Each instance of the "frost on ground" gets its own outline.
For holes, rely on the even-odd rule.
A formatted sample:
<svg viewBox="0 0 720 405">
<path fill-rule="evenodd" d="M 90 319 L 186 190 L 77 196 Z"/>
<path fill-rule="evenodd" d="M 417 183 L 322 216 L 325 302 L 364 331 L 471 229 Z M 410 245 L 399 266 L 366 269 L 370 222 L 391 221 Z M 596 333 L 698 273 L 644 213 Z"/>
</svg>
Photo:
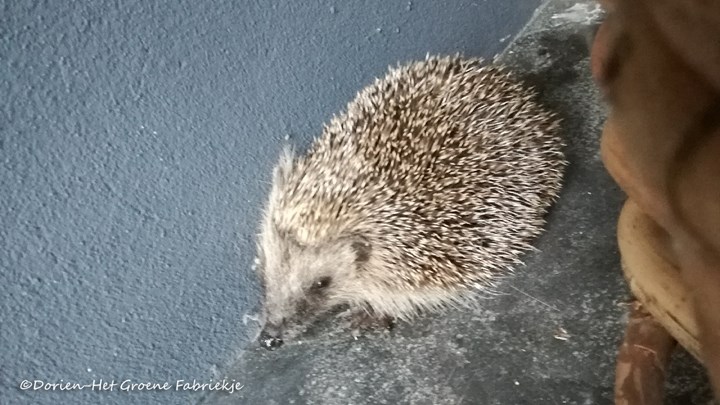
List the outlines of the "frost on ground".
<svg viewBox="0 0 720 405">
<path fill-rule="evenodd" d="M 559 13 L 553 14 L 551 18 L 554 26 L 557 26 L 569 24 L 592 25 L 599 21 L 603 17 L 604 12 L 600 5 L 596 3 L 577 3 L 572 6 Z"/>
</svg>

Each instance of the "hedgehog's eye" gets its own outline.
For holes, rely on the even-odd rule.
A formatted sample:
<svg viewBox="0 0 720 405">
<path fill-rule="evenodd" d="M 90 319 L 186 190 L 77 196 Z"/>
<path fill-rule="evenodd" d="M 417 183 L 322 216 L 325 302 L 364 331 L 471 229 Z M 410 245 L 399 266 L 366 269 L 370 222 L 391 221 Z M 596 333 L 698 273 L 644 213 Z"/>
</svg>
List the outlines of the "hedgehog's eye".
<svg viewBox="0 0 720 405">
<path fill-rule="evenodd" d="M 331 277 L 322 277 L 315 281 L 315 282 L 311 288 L 315 291 L 320 291 L 325 289 L 330 285 L 331 281 Z"/>
</svg>

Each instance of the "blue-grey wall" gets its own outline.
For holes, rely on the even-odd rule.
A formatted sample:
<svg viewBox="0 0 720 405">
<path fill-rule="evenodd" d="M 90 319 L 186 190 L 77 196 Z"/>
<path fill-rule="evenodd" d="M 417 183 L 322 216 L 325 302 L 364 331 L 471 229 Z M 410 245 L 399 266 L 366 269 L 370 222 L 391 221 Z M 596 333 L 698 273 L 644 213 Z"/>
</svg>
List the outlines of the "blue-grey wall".
<svg viewBox="0 0 720 405">
<path fill-rule="evenodd" d="M 333 1 L 58 1 L 4 0 L 0 10 L 0 282 L 0 403 L 187 403 L 197 397 L 187 392 L 133 393 L 76 391 L 20 391 L 22 379 L 85 384 L 100 380 L 174 382 L 178 379 L 207 381 L 227 365 L 255 331 L 252 315 L 257 309 L 259 289 L 251 270 L 254 234 L 271 169 L 286 135 L 302 147 L 361 88 L 393 64 L 433 53 L 461 53 L 493 57 L 524 24 L 541 0 L 345 2 Z"/>
</svg>

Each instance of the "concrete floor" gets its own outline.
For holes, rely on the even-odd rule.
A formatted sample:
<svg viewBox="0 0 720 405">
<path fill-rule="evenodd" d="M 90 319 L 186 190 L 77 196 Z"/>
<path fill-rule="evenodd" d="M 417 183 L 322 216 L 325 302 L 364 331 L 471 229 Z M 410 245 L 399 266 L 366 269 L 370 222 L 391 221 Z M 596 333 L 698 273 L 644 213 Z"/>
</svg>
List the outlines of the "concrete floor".
<svg viewBox="0 0 720 405">
<path fill-rule="evenodd" d="M 601 14 L 593 2 L 555 1 L 546 5 L 499 59 L 513 67 L 539 89 L 542 102 L 562 115 L 569 165 L 561 198 L 549 216 L 548 230 L 537 242 L 538 252 L 526 256 L 526 265 L 501 287 L 504 295 L 486 301 L 478 311 L 454 310 L 426 317 L 412 324 L 402 323 L 393 331 L 372 333 L 356 340 L 329 318 L 308 332 L 302 339 L 270 353 L 258 347 L 246 350 L 222 377 L 243 383 L 243 390 L 231 395 L 214 393 L 205 397 L 204 404 L 534 404 L 611 404 L 612 398 L 615 352 L 623 331 L 629 296 L 621 276 L 615 238 L 615 222 L 624 197 L 603 169 L 598 145 L 605 109 L 590 79 L 587 40 Z M 686 353 L 678 350 L 673 360 L 668 383 L 667 404 L 708 404 L 712 397 L 700 366 Z"/>
</svg>

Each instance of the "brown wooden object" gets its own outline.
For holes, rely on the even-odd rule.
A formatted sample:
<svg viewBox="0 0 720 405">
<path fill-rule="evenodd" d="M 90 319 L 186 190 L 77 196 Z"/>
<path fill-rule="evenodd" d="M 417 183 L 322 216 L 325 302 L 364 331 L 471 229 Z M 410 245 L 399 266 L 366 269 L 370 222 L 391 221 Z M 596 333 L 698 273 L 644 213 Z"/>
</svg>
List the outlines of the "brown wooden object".
<svg viewBox="0 0 720 405">
<path fill-rule="evenodd" d="M 684 282 L 680 270 L 668 260 L 669 236 L 631 200 L 628 200 L 622 210 L 618 224 L 618 236 L 623 270 L 630 289 L 637 300 L 643 304 L 644 312 L 651 314 L 679 343 L 698 359 L 702 359 L 699 338 L 699 328 L 695 319 L 691 294 Z"/>
<path fill-rule="evenodd" d="M 615 386 L 615 403 L 619 405 L 650 405 L 661 404 L 663 400 L 663 390 L 655 387 L 662 387 L 665 379 L 666 371 L 675 342 L 673 338 L 655 318 L 645 311 L 640 303 L 636 301 L 631 306 L 628 324 L 623 342 L 618 352 Z"/>
<path fill-rule="evenodd" d="M 623 214 L 636 228 L 620 219 L 619 242 L 627 279 L 635 295 L 672 336 L 701 360 L 708 370 L 716 395 L 720 394 L 720 2 L 696 0 L 603 0 L 603 4 L 610 12 L 598 33 L 592 52 L 592 70 L 611 107 L 603 132 L 601 150 L 606 169 L 627 194 L 632 205 L 625 207 Z M 642 391 L 652 387 L 635 387 Z"/>
</svg>

